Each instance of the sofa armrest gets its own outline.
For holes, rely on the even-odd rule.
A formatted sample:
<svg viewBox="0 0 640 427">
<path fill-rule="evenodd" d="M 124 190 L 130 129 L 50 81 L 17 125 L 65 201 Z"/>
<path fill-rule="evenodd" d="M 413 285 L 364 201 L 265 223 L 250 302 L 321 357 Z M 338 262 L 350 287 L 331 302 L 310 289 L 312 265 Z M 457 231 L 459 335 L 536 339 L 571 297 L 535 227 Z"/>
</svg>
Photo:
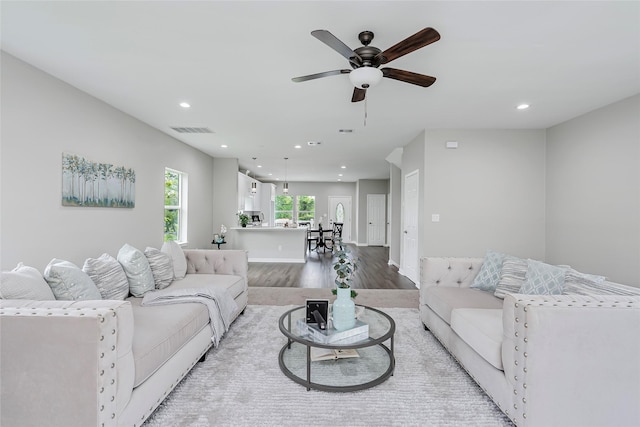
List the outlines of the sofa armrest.
<svg viewBox="0 0 640 427">
<path fill-rule="evenodd" d="M 51 301 L 1 300 L 0 305 L 0 375 L 2 379 L 0 386 L 0 425 L 33 425 L 66 426 L 112 425 L 129 400 L 133 386 L 134 370 L 133 356 L 131 351 L 133 335 L 133 317 L 130 303 L 125 301 L 102 300 L 94 301 Z"/>
<path fill-rule="evenodd" d="M 503 307 L 503 327 L 504 333 L 502 351 L 505 376 L 512 387 L 514 421 L 519 425 L 640 425 L 640 324 L 640 297 L 611 295 L 589 296 L 567 295 L 524 295 L 515 294 L 506 296 Z"/>
<path fill-rule="evenodd" d="M 236 275 L 244 278 L 247 283 L 248 269 L 248 256 L 246 251 L 242 250 L 223 250 L 201 249 L 183 249 L 187 262 L 187 274 L 215 274 Z"/>
<path fill-rule="evenodd" d="M 420 289 L 423 289 L 434 286 L 447 287 L 470 287 L 482 264 L 483 258 L 442 257 L 425 257 L 420 259 Z"/>
</svg>

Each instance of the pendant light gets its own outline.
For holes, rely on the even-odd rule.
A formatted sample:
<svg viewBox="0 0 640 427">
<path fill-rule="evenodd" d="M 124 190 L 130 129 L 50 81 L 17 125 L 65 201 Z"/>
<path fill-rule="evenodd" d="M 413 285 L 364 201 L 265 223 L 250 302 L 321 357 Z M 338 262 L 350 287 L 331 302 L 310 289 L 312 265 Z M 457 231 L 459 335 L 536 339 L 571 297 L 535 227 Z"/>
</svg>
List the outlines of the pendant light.
<svg viewBox="0 0 640 427">
<path fill-rule="evenodd" d="M 251 190 L 250 190 L 252 194 L 256 194 L 257 192 L 257 183 L 254 181 L 252 181 L 251 184 Z M 255 178 L 256 161 L 256 157 L 253 157 L 254 165 L 254 180 Z"/>
<path fill-rule="evenodd" d="M 288 157 L 286 157 L 284 158 L 285 162 L 285 181 L 283 184 L 283 194 L 288 194 L 289 190 L 289 185 L 287 181 L 287 163 Z"/>
</svg>

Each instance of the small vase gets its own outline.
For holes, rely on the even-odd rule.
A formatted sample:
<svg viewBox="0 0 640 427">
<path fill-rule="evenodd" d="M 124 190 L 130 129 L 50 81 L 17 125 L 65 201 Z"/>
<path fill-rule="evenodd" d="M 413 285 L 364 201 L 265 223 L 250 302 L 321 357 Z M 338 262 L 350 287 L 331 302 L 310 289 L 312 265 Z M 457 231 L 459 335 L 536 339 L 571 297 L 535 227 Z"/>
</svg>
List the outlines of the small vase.
<svg viewBox="0 0 640 427">
<path fill-rule="evenodd" d="M 332 309 L 333 322 L 333 326 L 336 330 L 340 331 L 349 329 L 355 327 L 355 304 L 351 298 L 351 291 L 350 287 L 344 288 L 337 287 L 337 299 L 334 301 Z"/>
</svg>

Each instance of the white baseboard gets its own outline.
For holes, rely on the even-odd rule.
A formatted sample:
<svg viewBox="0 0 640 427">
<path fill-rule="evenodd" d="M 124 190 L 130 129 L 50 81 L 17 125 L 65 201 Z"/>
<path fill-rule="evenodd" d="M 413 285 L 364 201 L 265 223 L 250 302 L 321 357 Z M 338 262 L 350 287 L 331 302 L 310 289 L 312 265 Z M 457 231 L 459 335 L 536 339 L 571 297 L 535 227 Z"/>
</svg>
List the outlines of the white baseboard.
<svg viewBox="0 0 640 427">
<path fill-rule="evenodd" d="M 399 269 L 400 267 L 398 263 L 390 259 L 388 261 L 388 265 L 397 267 Z"/>
<path fill-rule="evenodd" d="M 305 259 L 293 258 L 248 258 L 248 262 L 252 262 L 275 263 L 305 263 L 306 261 Z"/>
</svg>

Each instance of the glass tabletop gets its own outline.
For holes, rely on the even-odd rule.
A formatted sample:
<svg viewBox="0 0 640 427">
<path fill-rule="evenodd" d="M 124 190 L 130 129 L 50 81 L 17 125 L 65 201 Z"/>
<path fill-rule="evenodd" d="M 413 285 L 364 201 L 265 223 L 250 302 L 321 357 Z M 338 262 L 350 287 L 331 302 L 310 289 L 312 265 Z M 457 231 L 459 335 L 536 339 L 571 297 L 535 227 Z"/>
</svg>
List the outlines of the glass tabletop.
<svg viewBox="0 0 640 427">
<path fill-rule="evenodd" d="M 306 311 L 304 306 L 294 308 L 284 313 L 279 320 L 279 326 L 282 333 L 290 340 L 315 347 L 340 349 L 345 348 L 353 349 L 372 346 L 383 342 L 391 338 L 395 331 L 395 322 L 389 315 L 377 309 L 366 306 L 358 305 L 355 310 L 358 314 L 357 319 L 368 326 L 368 338 L 359 341 L 347 340 L 342 343 L 339 341 L 326 344 L 313 339 L 301 328 L 298 327 L 298 322 L 304 322 Z M 331 322 L 329 322 L 329 328 L 331 328 Z"/>
</svg>

